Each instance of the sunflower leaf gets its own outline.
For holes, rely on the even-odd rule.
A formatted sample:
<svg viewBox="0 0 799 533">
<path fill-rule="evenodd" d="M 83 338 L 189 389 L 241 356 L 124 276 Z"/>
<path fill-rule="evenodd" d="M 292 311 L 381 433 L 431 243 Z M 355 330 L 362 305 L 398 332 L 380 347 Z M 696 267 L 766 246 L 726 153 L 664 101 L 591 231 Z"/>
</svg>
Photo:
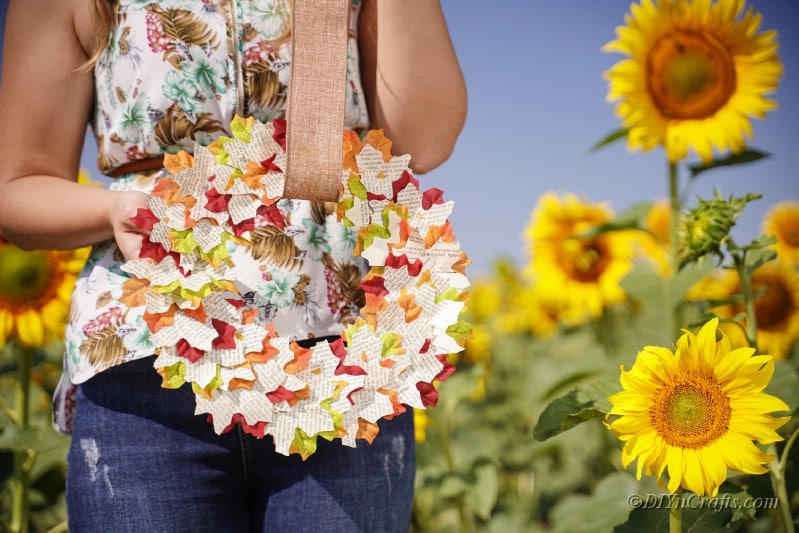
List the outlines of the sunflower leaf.
<svg viewBox="0 0 799 533">
<path fill-rule="evenodd" d="M 17 451 L 20 452 L 32 450 L 38 453 L 43 453 L 59 445 L 46 437 L 44 428 L 27 427 L 22 429 L 12 426 L 5 428 L 0 436 L 0 449 Z"/>
<path fill-rule="evenodd" d="M 464 496 L 466 501 L 478 516 L 483 520 L 487 520 L 491 517 L 491 513 L 495 506 L 499 492 L 499 473 L 496 464 L 491 460 L 487 458 L 481 458 L 476 461 L 472 467 L 469 478 L 471 482 L 467 486 Z"/>
<path fill-rule="evenodd" d="M 618 128 L 610 132 L 603 137 L 592 146 L 590 147 L 589 151 L 596 151 L 600 149 L 610 145 L 627 137 L 629 130 L 628 128 Z"/>
<path fill-rule="evenodd" d="M 793 365 L 786 360 L 775 361 L 775 370 L 771 380 L 765 390 L 766 393 L 776 396 L 782 400 L 793 410 L 799 408 L 799 374 Z"/>
<path fill-rule="evenodd" d="M 631 507 L 626 496 L 635 492 L 638 485 L 634 477 L 627 473 L 612 473 L 599 481 L 593 489 L 590 495 L 576 494 L 568 495 L 558 502 L 553 509 L 551 515 L 555 532 L 563 532 L 587 530 L 586 525 L 591 524 L 590 530 L 598 531 L 612 531 L 614 527 L 627 521 L 631 511 Z"/>
<path fill-rule="evenodd" d="M 637 229 L 644 230 L 646 227 L 646 219 L 652 207 L 653 203 L 648 201 L 637 202 L 621 213 L 611 222 L 593 228 L 584 233 L 580 234 L 580 238 L 592 238 L 607 232 L 624 230 Z"/>
<path fill-rule="evenodd" d="M 777 255 L 776 251 L 772 249 L 761 249 L 759 250 L 755 250 L 748 253 L 747 254 L 745 259 L 747 270 L 752 273 L 755 269 L 764 264 L 775 259 Z"/>
<path fill-rule="evenodd" d="M 611 407 L 606 398 L 621 389 L 617 380 L 608 378 L 591 382 L 574 389 L 567 394 L 556 399 L 548 404 L 542 413 L 533 431 L 534 438 L 541 442 L 559 434 L 589 420 L 603 418 Z"/>
<path fill-rule="evenodd" d="M 700 174 L 711 169 L 728 166 L 732 166 L 742 164 L 751 163 L 770 156 L 769 153 L 760 151 L 755 149 L 749 149 L 736 154 L 731 154 L 721 159 L 717 159 L 707 164 L 700 164 L 688 166 L 691 175 L 691 179 L 695 178 Z"/>
</svg>

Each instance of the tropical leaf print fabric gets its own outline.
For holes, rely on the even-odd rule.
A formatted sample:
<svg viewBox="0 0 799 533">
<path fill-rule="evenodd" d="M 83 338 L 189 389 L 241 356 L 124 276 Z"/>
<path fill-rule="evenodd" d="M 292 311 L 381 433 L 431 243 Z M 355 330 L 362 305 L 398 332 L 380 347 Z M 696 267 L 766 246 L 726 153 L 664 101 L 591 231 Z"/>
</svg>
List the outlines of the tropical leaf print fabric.
<svg viewBox="0 0 799 533">
<path fill-rule="evenodd" d="M 221 135 L 231 135 L 226 129 L 235 113 L 250 115 L 264 122 L 283 115 L 291 62 L 290 36 L 291 18 L 289 2 L 285 0 L 176 0 L 152 1 L 120 0 L 115 10 L 117 23 L 113 29 L 109 46 L 101 56 L 95 69 L 97 96 L 92 124 L 98 143 L 98 161 L 101 171 L 109 173 L 127 162 L 185 150 L 191 152 L 196 143 L 205 146 Z M 346 128 L 363 131 L 368 123 L 359 75 L 356 34 L 359 5 L 353 1 L 348 55 Z"/>
<path fill-rule="evenodd" d="M 227 129 L 238 107 L 263 122 L 283 115 L 290 68 L 290 4 L 285 0 L 170 0 L 160 1 L 122 0 L 116 9 L 116 22 L 109 45 L 96 66 L 96 109 L 93 122 L 101 170 L 110 173 L 125 163 L 208 145 L 219 136 L 232 134 Z M 274 322 L 280 335 L 294 340 L 338 335 L 357 317 L 365 298 L 359 284 L 368 267 L 364 259 L 351 257 L 356 240 L 352 230 L 337 222 L 333 204 L 283 199 L 256 217 L 250 254 L 261 263 L 262 281 L 245 297 L 260 309 L 260 321 Z M 113 241 L 96 246 L 76 284 L 67 329 L 65 379 L 78 384 L 115 365 L 154 354 L 149 329 L 144 319 L 144 287 L 137 287 L 120 267 L 124 261 Z M 348 59 L 347 104 L 344 127 L 360 131 L 368 126 L 359 77 L 356 37 L 358 2 L 353 2 Z M 110 184 L 112 189 L 151 192 L 165 169 L 123 176 Z"/>
</svg>

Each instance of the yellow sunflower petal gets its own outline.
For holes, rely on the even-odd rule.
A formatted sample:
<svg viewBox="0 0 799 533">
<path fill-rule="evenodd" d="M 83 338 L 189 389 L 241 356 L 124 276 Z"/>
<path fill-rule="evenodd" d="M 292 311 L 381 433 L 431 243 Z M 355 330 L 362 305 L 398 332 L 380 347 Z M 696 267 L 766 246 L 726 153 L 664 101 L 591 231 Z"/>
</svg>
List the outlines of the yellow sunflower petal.
<svg viewBox="0 0 799 533">
<path fill-rule="evenodd" d="M 751 10 L 743 12 L 740 0 L 688 0 L 679 2 L 643 0 L 640 4 L 632 4 L 624 25 L 616 29 L 616 39 L 601 47 L 604 52 L 615 52 L 628 56 L 607 71 L 609 101 L 617 103 L 615 111 L 628 131 L 628 146 L 632 149 L 649 150 L 658 145 L 663 146 L 670 161 L 674 162 L 684 159 L 692 149 L 705 163 L 712 160 L 714 151 L 741 151 L 751 133 L 751 118 L 761 118 L 774 108 L 774 102 L 765 96 L 777 89 L 782 72 L 776 45 L 776 33 L 772 31 L 759 32 L 760 16 Z"/>
<path fill-rule="evenodd" d="M 724 336 L 717 338 L 718 320 L 710 320 L 697 334 L 687 331 L 676 341 L 677 351 L 673 354 L 665 348 L 649 347 L 641 351 L 629 372 L 621 366 L 620 378 L 623 390 L 609 397 L 612 407 L 609 416 L 613 421 L 607 425 L 623 443 L 622 462 L 625 468 L 637 460 L 636 475 L 640 477 L 644 472 L 655 474 L 659 480 L 668 471 L 667 489 L 673 493 L 681 486 L 700 495 L 715 495 L 726 478 L 728 470 L 756 473 L 764 471 L 769 458 L 755 446 L 755 442 L 765 445 L 782 439 L 776 431 L 789 417 L 774 417 L 772 413 L 787 412 L 788 406 L 780 399 L 762 392 L 773 374 L 773 362 L 771 356 L 752 356 L 749 348 L 730 351 L 730 344 Z"/>
<path fill-rule="evenodd" d="M 31 309 L 19 315 L 17 319 L 17 332 L 20 343 L 26 346 L 41 346 L 44 342 L 44 325 L 40 315 Z"/>
</svg>

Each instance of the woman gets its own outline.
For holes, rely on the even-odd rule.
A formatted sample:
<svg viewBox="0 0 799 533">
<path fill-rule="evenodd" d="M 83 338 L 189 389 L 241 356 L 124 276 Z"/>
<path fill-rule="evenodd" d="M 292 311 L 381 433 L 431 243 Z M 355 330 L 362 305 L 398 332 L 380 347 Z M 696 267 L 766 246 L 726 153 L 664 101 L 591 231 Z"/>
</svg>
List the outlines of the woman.
<svg viewBox="0 0 799 533">
<path fill-rule="evenodd" d="M 285 0 L 175 0 L 157 1 L 11 0 L 8 13 L 0 101 L 0 233 L 22 248 L 69 248 L 95 244 L 95 250 L 75 289 L 68 330 L 65 380 L 78 386 L 75 394 L 61 395 L 59 409 L 75 404 L 67 492 L 70 531 L 259 531 L 263 530 L 336 531 L 406 531 L 412 502 L 414 456 L 410 415 L 381 422 L 381 432 L 373 444 L 352 449 L 325 442 L 307 462 L 274 453 L 269 439 L 259 440 L 236 430 L 217 436 L 204 418 L 194 416 L 192 390 L 162 391 L 139 312 L 121 296 L 122 261 L 137 257 L 144 235 L 130 220 L 146 203 L 155 179 L 164 175 L 161 154 L 212 142 L 226 131 L 234 112 L 267 120 L 283 113 L 290 60 L 290 3 Z M 447 159 L 463 124 L 466 99 L 464 85 L 439 2 L 432 0 L 353 1 L 349 43 L 345 127 L 358 130 L 382 128 L 394 143 L 394 153 L 411 153 L 414 172 L 423 174 Z M 108 190 L 75 184 L 87 122 L 96 136 L 100 170 L 115 179 Z M 295 314 L 296 331 L 280 333 L 309 341 L 340 332 L 345 320 L 339 311 Z M 303 288 L 309 296 L 324 299 L 331 263 L 304 261 Z M 314 217 L 314 204 L 294 201 L 280 206 L 288 221 Z M 356 258 L 338 267 L 364 268 Z"/>
</svg>

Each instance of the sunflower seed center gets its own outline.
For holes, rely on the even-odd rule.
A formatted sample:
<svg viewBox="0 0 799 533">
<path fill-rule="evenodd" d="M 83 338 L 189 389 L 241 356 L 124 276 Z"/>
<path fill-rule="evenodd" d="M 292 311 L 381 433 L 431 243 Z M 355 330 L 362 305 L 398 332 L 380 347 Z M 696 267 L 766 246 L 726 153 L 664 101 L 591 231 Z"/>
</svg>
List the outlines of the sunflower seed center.
<svg viewBox="0 0 799 533">
<path fill-rule="evenodd" d="M 706 118 L 713 115 L 727 103 L 736 89 L 736 74 L 734 62 L 729 50 L 710 35 L 677 31 L 658 40 L 652 48 L 647 59 L 647 87 L 657 108 L 665 118 L 685 120 Z"/>
<path fill-rule="evenodd" d="M 608 253 L 603 242 L 598 239 L 586 240 L 573 238 L 565 240 L 561 248 L 561 261 L 569 275 L 575 280 L 581 282 L 595 282 L 600 278 L 607 268 L 609 261 Z"/>
<path fill-rule="evenodd" d="M 755 298 L 755 314 L 758 327 L 764 329 L 775 328 L 780 330 L 780 326 L 790 314 L 791 310 L 799 305 L 799 302 L 793 302 L 792 296 L 787 287 L 779 279 L 774 279 L 764 280 L 755 278 L 753 281 L 753 292 L 761 294 Z"/>
<path fill-rule="evenodd" d="M 46 253 L 38 251 L 23 251 L 10 244 L 3 244 L 0 248 L 0 293 L 0 308 L 4 303 L 15 307 L 20 305 L 33 306 L 50 292 L 53 270 Z"/>
<path fill-rule="evenodd" d="M 714 441 L 726 433 L 731 416 L 731 409 L 729 400 L 714 377 L 687 372 L 658 389 L 649 414 L 652 425 L 669 445 L 686 448 L 701 448 Z"/>
</svg>

